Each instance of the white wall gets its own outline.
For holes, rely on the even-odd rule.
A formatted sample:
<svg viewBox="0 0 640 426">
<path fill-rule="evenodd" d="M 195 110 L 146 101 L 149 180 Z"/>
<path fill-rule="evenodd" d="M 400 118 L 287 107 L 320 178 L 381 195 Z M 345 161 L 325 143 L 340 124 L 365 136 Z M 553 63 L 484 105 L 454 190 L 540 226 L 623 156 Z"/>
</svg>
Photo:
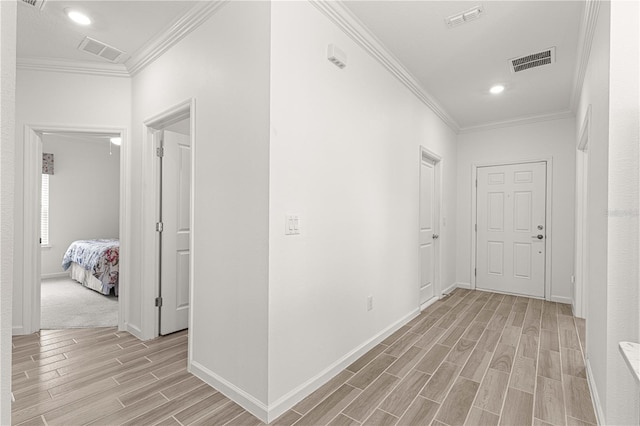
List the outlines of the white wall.
<svg viewBox="0 0 640 426">
<path fill-rule="evenodd" d="M 103 127 L 128 129 L 131 118 L 131 84 L 129 79 L 124 78 L 26 70 L 18 70 L 17 75 L 16 100 L 16 122 L 15 219 L 14 272 L 13 325 L 14 333 L 22 333 L 24 325 L 28 322 L 23 311 L 24 298 L 23 273 L 23 216 L 24 128 L 25 124 L 36 125 L 47 125 L 81 127 Z"/>
<path fill-rule="evenodd" d="M 15 146 L 14 142 L 15 130 L 15 82 L 16 44 L 16 2 L 0 1 L 0 158 L 0 424 L 6 425 L 10 424 L 11 416 L 11 374 L 12 340 L 11 342 L 13 266 L 14 257 L 13 250 L 13 234 L 14 180 L 15 158 L 14 154 Z"/>
<path fill-rule="evenodd" d="M 133 164 L 142 166 L 133 177 L 133 211 L 141 211 L 143 198 L 149 207 L 149 194 L 153 194 L 149 164 L 156 160 L 145 136 L 144 121 L 191 98 L 195 98 L 195 151 L 193 198 L 193 264 L 192 321 L 190 330 L 192 371 L 220 389 L 231 389 L 237 395 L 242 395 L 256 405 L 267 404 L 267 313 L 268 278 L 269 82 L 270 4 L 266 2 L 229 2 L 206 22 L 133 78 Z M 143 239 L 143 230 L 133 235 L 142 260 L 152 259 L 133 271 L 134 280 L 145 279 L 130 299 L 131 313 L 138 312 L 135 324 L 140 326 L 144 336 L 152 336 L 156 324 L 146 322 L 140 312 L 153 312 L 154 270 L 153 261 L 154 237 Z M 145 209 L 145 216 L 135 218 L 132 228 L 141 230 L 144 223 L 153 226 L 153 209 Z"/>
<path fill-rule="evenodd" d="M 589 214 L 590 226 L 588 312 L 586 323 L 587 337 L 587 361 L 592 390 L 602 424 L 630 425 L 640 423 L 640 390 L 620 355 L 618 347 L 619 341 L 640 341 L 640 291 L 638 287 L 639 227 L 638 209 L 640 164 L 638 145 L 639 139 L 639 45 L 640 10 L 636 2 L 602 2 L 578 110 L 578 128 L 582 127 L 582 121 L 589 104 L 592 109 L 589 145 Z"/>
<path fill-rule="evenodd" d="M 471 259 L 472 224 L 472 165 L 496 162 L 553 158 L 552 214 L 552 254 L 551 299 L 570 304 L 572 299 L 571 277 L 573 273 L 574 239 L 575 161 L 575 119 L 563 119 L 475 132 L 458 135 L 458 154 L 457 171 L 458 175 L 457 198 L 458 202 L 457 217 L 458 224 L 457 245 L 457 281 L 463 284 L 470 284 Z"/>
<path fill-rule="evenodd" d="M 455 134 L 428 108 L 376 61 L 308 2 L 273 2 L 272 7 L 271 110 L 269 284 L 269 403 L 275 408 L 308 384 L 317 385 L 321 374 L 362 346 L 418 309 L 419 146 L 423 145 L 443 158 L 444 184 L 443 214 L 448 225 L 441 229 L 442 259 L 442 289 L 455 283 L 456 187 Z M 348 66 L 341 70 L 326 59 L 326 48 L 332 42 L 347 53 Z M 301 236 L 284 236 L 286 214 L 298 214 L 301 221 Z M 368 294 L 374 297 L 372 312 L 365 309 Z"/>
<path fill-rule="evenodd" d="M 608 306 L 607 299 L 607 219 L 604 213 L 607 209 L 608 179 L 609 85 L 609 3 L 602 2 L 592 44 L 589 61 L 581 94 L 577 113 L 576 132 L 581 129 L 588 106 L 592 105 L 589 144 L 588 208 L 589 224 L 588 277 L 589 287 L 587 291 L 586 350 L 587 364 L 591 366 L 593 380 L 592 395 L 601 402 L 604 408 L 604 400 L 606 384 L 606 342 Z"/>
<path fill-rule="evenodd" d="M 609 143 L 608 220 L 608 257 L 607 280 L 609 310 L 608 317 L 607 354 L 608 352 L 606 419 L 608 424 L 640 424 L 640 385 L 636 382 L 619 352 L 617 344 L 621 341 L 633 341 L 640 344 L 640 280 L 638 260 L 640 256 L 639 244 L 640 172 L 640 65 L 640 4 L 636 2 L 611 2 Z"/>
<path fill-rule="evenodd" d="M 43 136 L 43 152 L 54 154 L 55 174 L 49 176 L 49 247 L 41 250 L 41 273 L 44 278 L 53 275 L 66 274 L 61 265 L 64 254 L 71 243 L 78 239 L 119 238 L 119 221 L 120 147 L 110 144 L 109 139 L 104 139 L 70 137 L 48 134 Z"/>
</svg>

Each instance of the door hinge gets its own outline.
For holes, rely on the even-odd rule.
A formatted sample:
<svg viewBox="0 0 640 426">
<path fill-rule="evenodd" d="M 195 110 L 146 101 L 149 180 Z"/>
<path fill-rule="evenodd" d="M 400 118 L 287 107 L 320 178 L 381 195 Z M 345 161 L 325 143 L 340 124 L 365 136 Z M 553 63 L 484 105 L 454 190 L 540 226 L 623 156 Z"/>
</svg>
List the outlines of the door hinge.
<svg viewBox="0 0 640 426">
<path fill-rule="evenodd" d="M 163 222 L 157 222 L 156 225 L 156 231 L 159 232 L 163 232 Z"/>
<path fill-rule="evenodd" d="M 475 232 L 477 232 L 477 222 L 475 225 Z"/>
<path fill-rule="evenodd" d="M 474 268 L 474 276 L 477 276 L 477 268 Z"/>
<path fill-rule="evenodd" d="M 156 297 L 155 302 L 155 306 L 158 307 L 162 307 L 163 301 L 162 297 Z"/>
<path fill-rule="evenodd" d="M 475 183 L 476 188 L 478 185 L 478 181 L 476 178 Z"/>
<path fill-rule="evenodd" d="M 164 156 L 164 148 L 162 147 L 158 147 L 156 150 L 156 155 L 161 158 Z"/>
</svg>

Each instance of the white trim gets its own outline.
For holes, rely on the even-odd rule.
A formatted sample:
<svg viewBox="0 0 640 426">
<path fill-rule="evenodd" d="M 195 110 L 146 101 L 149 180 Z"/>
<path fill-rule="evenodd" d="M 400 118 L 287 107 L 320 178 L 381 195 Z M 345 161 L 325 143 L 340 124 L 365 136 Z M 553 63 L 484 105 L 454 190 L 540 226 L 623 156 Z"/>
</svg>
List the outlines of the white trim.
<svg viewBox="0 0 640 426">
<path fill-rule="evenodd" d="M 42 150 L 41 133 L 71 132 L 94 133 L 119 133 L 122 138 L 120 154 L 120 217 L 119 224 L 120 256 L 121 260 L 119 277 L 123 284 L 119 297 L 119 329 L 124 331 L 129 300 L 130 267 L 132 260 L 129 250 L 131 215 L 128 201 L 130 196 L 128 188 L 131 187 L 129 167 L 130 148 L 126 129 L 101 126 L 83 126 L 52 124 L 25 124 L 24 129 L 24 168 L 23 172 L 24 184 L 24 218 L 23 235 L 24 239 L 23 254 L 23 320 L 22 332 L 28 334 L 38 331 L 40 327 L 40 315 L 41 303 L 40 285 L 41 275 L 39 233 L 40 226 L 39 201 Z"/>
<path fill-rule="evenodd" d="M 176 44 L 206 21 L 230 0 L 213 0 L 211 1 L 198 2 L 183 15 L 178 18 L 156 36 L 131 55 L 131 56 L 125 63 L 131 75 L 134 76 Z"/>
<path fill-rule="evenodd" d="M 69 272 L 55 272 L 57 273 L 41 274 L 41 280 L 47 279 L 58 278 L 69 277 Z"/>
<path fill-rule="evenodd" d="M 578 57 L 576 63 L 576 67 L 570 103 L 571 110 L 576 111 L 582 89 L 589 61 L 591 49 L 599 12 L 600 4 L 600 0 L 585 1 L 585 8 L 581 25 L 578 46 Z"/>
<path fill-rule="evenodd" d="M 228 397 L 265 423 L 273 421 L 307 396 L 319 388 L 386 338 L 392 334 L 420 313 L 419 309 L 415 309 L 400 319 L 342 357 L 312 378 L 294 389 L 271 404 L 265 404 L 200 364 L 196 361 L 191 362 L 189 371 L 196 376 Z"/>
<path fill-rule="evenodd" d="M 589 240 L 588 209 L 588 182 L 589 158 L 588 149 L 590 134 L 591 110 L 591 105 L 588 105 L 583 121 L 577 143 L 576 162 L 576 193 L 575 216 L 576 232 L 575 243 L 575 252 L 573 302 L 574 314 L 578 317 L 587 319 L 588 311 L 588 266 L 589 262 L 588 257 Z"/>
<path fill-rule="evenodd" d="M 366 27 L 355 15 L 339 2 L 335 1 L 309 0 L 311 4 L 319 10 L 361 47 L 382 65 L 403 84 L 421 101 L 426 105 L 456 133 L 458 133 L 460 126 L 455 120 L 421 85 L 418 81 L 404 66 Z"/>
<path fill-rule="evenodd" d="M 455 285 L 458 288 L 467 289 L 471 289 L 471 284 L 469 283 L 456 282 Z"/>
<path fill-rule="evenodd" d="M 444 297 L 444 295 L 438 295 L 440 296 L 435 296 L 420 305 L 420 308 L 419 306 L 420 311 L 423 311 L 436 302 Z"/>
<path fill-rule="evenodd" d="M 476 262 L 477 236 L 475 230 L 477 211 L 477 188 L 476 184 L 477 174 L 477 168 L 484 167 L 542 162 L 546 162 L 546 232 L 545 287 L 544 300 L 551 300 L 552 254 L 552 240 L 553 236 L 552 215 L 552 208 L 553 166 L 553 157 L 537 159 L 528 159 L 508 161 L 480 163 L 473 163 L 471 167 L 472 168 L 471 179 L 472 209 L 470 230 L 471 234 L 470 284 L 470 288 L 479 290 L 476 285 L 476 278 L 475 274 Z"/>
<path fill-rule="evenodd" d="M 586 359 L 586 364 L 587 382 L 591 393 L 593 406 L 597 419 L 597 425 L 606 425 L 605 417 L 598 391 L 595 380 L 590 363 L 590 359 Z"/>
<path fill-rule="evenodd" d="M 557 296 L 553 296 L 553 295 L 548 299 L 552 302 L 555 302 L 564 304 L 573 305 L 573 298 L 571 297 Z"/>
<path fill-rule="evenodd" d="M 458 288 L 458 283 L 454 283 L 442 290 L 441 295 L 443 296 L 447 295 L 453 291 L 457 288 Z"/>
<path fill-rule="evenodd" d="M 570 110 L 565 111 L 546 114 L 524 116 L 497 122 L 492 122 L 479 125 L 460 128 L 459 134 L 464 134 L 509 127 L 536 123 L 569 118 L 574 117 L 575 114 Z"/>
<path fill-rule="evenodd" d="M 441 226 L 442 216 L 441 212 L 443 204 L 442 178 L 443 174 L 443 158 L 422 145 L 420 147 L 420 156 L 418 165 L 419 169 L 418 198 L 418 224 L 417 229 L 419 238 L 420 230 L 420 198 L 421 194 L 420 175 L 422 172 L 422 164 L 425 158 L 433 162 L 434 176 L 434 187 L 437 192 L 436 197 L 434 197 L 435 205 L 435 221 L 434 233 L 439 234 L 444 227 Z M 441 273 L 442 267 L 441 244 L 442 238 L 438 238 L 434 244 L 434 286 L 433 293 L 437 298 L 442 292 Z M 421 286 L 420 279 L 420 273 L 418 273 L 418 301 L 420 305 L 420 290 Z M 420 254 L 420 242 L 417 247 L 418 253 L 418 259 Z"/>
<path fill-rule="evenodd" d="M 143 150 L 143 180 L 146 188 L 153 188 L 144 194 L 142 210 L 142 223 L 146 225 L 143 230 L 143 252 L 155 254 L 151 256 L 145 256 L 142 265 L 142 277 L 143 287 L 141 291 L 141 304 L 142 308 L 141 317 L 141 334 L 144 340 L 152 339 L 159 336 L 159 312 L 154 303 L 155 298 L 159 295 L 159 251 L 160 237 L 155 228 L 159 212 L 159 184 L 160 178 L 158 160 L 155 149 L 158 145 L 158 135 L 167 127 L 189 117 L 190 120 L 191 158 L 191 183 L 190 206 L 191 236 L 189 243 L 190 247 L 190 277 L 189 288 L 190 306 L 193 306 L 193 286 L 195 250 L 194 238 L 196 230 L 194 217 L 195 213 L 195 157 L 197 148 L 195 120 L 196 110 L 195 98 L 191 98 L 181 103 L 173 106 L 143 121 L 143 132 L 145 139 Z M 188 339 L 188 366 L 192 366 L 193 360 L 192 339 Z M 189 328 L 193 327 L 193 310 L 189 309 Z"/>
<path fill-rule="evenodd" d="M 79 74 L 104 76 L 111 77 L 130 77 L 129 73 L 124 65 L 120 64 L 93 62 L 86 62 L 65 60 L 50 58 L 38 58 L 32 57 L 30 58 L 17 58 L 17 69 L 24 70 L 71 73 Z"/>
<path fill-rule="evenodd" d="M 124 328 L 123 329 L 131 334 L 140 340 L 144 340 L 142 330 L 134 325 L 130 324 L 128 322 L 124 324 Z"/>
<path fill-rule="evenodd" d="M 263 422 L 268 423 L 269 411 L 268 406 L 243 390 L 234 385 L 205 367 L 196 361 L 192 361 L 190 365 L 189 372 L 202 380 L 255 416 Z"/>
</svg>

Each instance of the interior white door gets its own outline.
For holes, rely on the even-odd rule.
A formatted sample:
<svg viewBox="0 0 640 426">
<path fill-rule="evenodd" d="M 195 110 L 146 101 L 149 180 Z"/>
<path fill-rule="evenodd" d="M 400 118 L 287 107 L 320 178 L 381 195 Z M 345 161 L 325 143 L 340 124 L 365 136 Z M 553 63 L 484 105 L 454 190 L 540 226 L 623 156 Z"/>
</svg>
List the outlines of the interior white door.
<svg viewBox="0 0 640 426">
<path fill-rule="evenodd" d="M 189 136 L 169 131 L 164 131 L 163 144 L 161 198 L 161 217 L 163 225 L 161 236 L 161 290 L 162 304 L 160 314 L 160 334 L 167 334 L 188 328 L 189 308 L 190 222 L 190 190 L 191 168 L 191 149 Z"/>
<path fill-rule="evenodd" d="M 420 305 L 424 304 L 435 296 L 436 264 L 436 252 L 438 215 L 436 198 L 435 171 L 435 163 L 423 156 L 422 158 L 420 172 L 420 224 L 419 241 L 420 245 L 419 249 L 420 257 Z"/>
<path fill-rule="evenodd" d="M 477 167 L 477 207 L 476 288 L 543 298 L 545 294 L 546 221 L 546 162 L 531 163 L 485 167 Z"/>
</svg>

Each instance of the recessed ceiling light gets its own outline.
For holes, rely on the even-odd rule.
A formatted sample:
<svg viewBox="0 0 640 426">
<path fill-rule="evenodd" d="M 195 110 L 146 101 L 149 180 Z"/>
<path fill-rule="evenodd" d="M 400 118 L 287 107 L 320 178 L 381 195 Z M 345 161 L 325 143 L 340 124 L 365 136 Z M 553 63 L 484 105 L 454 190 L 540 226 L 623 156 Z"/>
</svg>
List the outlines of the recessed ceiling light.
<svg viewBox="0 0 640 426">
<path fill-rule="evenodd" d="M 86 15 L 76 10 L 70 9 L 65 9 L 65 11 L 67 15 L 71 20 L 80 25 L 86 26 L 91 24 L 91 19 Z"/>
<path fill-rule="evenodd" d="M 122 141 L 122 138 L 120 137 L 112 137 L 114 138 L 110 138 L 110 142 L 115 145 L 120 146 Z"/>
<path fill-rule="evenodd" d="M 490 88 L 490 93 L 495 94 L 499 94 L 503 92 L 505 88 L 503 85 L 494 85 L 494 86 Z"/>
</svg>

